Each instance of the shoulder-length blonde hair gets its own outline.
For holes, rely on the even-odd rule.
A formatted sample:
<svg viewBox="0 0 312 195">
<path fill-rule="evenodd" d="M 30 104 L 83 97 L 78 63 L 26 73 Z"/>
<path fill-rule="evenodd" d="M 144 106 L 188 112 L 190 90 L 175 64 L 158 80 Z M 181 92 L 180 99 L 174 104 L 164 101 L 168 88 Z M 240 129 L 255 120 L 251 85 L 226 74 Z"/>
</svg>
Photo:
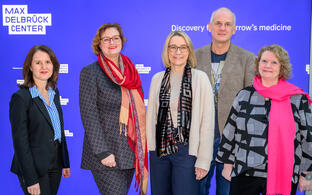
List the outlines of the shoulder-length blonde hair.
<svg viewBox="0 0 312 195">
<path fill-rule="evenodd" d="M 187 62 L 192 68 L 196 66 L 197 63 L 195 54 L 192 42 L 188 35 L 185 32 L 181 31 L 172 31 L 167 37 L 163 48 L 162 55 L 162 59 L 163 63 L 166 68 L 170 67 L 171 65 L 168 55 L 168 51 L 169 41 L 170 41 L 172 37 L 177 36 L 183 37 L 186 43 L 189 50 L 189 55 L 187 61 Z"/>
</svg>

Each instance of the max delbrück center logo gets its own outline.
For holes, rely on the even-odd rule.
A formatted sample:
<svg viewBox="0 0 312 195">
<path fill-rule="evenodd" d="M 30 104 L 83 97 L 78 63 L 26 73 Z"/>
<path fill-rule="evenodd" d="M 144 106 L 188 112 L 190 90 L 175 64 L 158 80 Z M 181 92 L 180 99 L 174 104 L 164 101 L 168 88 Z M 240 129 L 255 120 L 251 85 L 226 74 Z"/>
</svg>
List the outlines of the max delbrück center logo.
<svg viewBox="0 0 312 195">
<path fill-rule="evenodd" d="M 46 33 L 46 26 L 51 26 L 52 24 L 52 18 L 51 13 L 28 13 L 28 6 L 26 5 L 2 5 L 3 26 L 8 26 L 8 34 L 13 35 L 45 35 Z"/>
</svg>

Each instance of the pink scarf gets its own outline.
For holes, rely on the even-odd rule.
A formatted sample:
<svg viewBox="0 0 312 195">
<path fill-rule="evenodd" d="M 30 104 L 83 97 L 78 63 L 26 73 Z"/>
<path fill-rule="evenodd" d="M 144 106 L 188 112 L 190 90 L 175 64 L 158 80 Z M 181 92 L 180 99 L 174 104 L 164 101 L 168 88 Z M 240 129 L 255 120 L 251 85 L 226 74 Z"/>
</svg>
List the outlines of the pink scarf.
<svg viewBox="0 0 312 195">
<path fill-rule="evenodd" d="M 263 86 L 260 77 L 255 77 L 253 85 L 257 92 L 263 96 L 272 99 L 269 119 L 268 140 L 268 159 L 267 182 L 267 195 L 278 195 L 276 194 L 288 195 L 291 193 L 291 183 L 293 171 L 294 157 L 294 141 L 296 129 L 294 118 L 291 106 L 290 97 L 296 94 L 305 94 L 309 101 L 309 105 L 311 102 L 309 96 L 303 90 L 288 82 L 282 79 L 278 80 L 278 84 L 268 87 Z"/>
</svg>

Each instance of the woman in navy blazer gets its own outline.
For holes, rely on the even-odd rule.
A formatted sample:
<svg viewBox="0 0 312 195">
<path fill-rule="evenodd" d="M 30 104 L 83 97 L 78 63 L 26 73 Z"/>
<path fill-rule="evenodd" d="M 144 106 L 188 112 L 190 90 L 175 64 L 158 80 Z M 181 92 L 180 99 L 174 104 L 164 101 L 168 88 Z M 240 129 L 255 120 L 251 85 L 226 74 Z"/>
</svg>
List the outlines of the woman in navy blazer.
<svg viewBox="0 0 312 195">
<path fill-rule="evenodd" d="M 24 83 L 19 86 L 19 90 L 13 94 L 10 103 L 10 119 L 12 130 L 12 134 L 14 149 L 14 155 L 11 168 L 12 172 L 18 175 L 20 183 L 25 194 L 39 195 L 43 195 L 47 194 L 52 195 L 56 194 L 59 186 L 62 174 L 65 178 L 70 176 L 69 160 L 67 147 L 64 132 L 63 116 L 59 97 L 59 93 L 56 85 L 60 65 L 54 53 L 49 47 L 42 45 L 37 45 L 32 48 L 26 57 L 23 68 Z"/>
</svg>

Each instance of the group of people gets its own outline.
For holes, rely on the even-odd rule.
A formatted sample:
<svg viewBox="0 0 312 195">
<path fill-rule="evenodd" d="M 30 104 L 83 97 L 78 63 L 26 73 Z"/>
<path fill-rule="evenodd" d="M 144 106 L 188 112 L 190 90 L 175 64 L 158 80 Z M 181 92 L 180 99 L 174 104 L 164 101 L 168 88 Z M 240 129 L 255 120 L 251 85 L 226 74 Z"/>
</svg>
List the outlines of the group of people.
<svg viewBox="0 0 312 195">
<path fill-rule="evenodd" d="M 137 190 L 144 195 L 147 191 L 148 173 L 150 173 L 151 194 L 156 195 L 208 195 L 211 181 L 216 169 L 216 195 L 255 194 L 281 195 L 296 194 L 297 187 L 301 190 L 311 190 L 311 183 L 304 178 L 312 169 L 312 119 L 309 96 L 300 89 L 286 81 L 291 75 L 291 67 L 287 51 L 278 45 L 273 45 L 262 47 L 257 56 L 231 43 L 231 38 L 235 31 L 235 15 L 229 8 L 219 8 L 213 12 L 208 27 L 212 37 L 212 43 L 194 51 L 191 39 L 184 31 L 172 31 L 165 41 L 162 53 L 162 59 L 165 70 L 154 75 L 151 82 L 147 110 L 145 108 L 141 81 L 138 73 L 130 59 L 121 53 L 126 40 L 119 23 L 104 23 L 97 31 L 92 43 L 92 48 L 98 60 L 83 68 L 80 74 L 79 99 L 81 118 L 85 132 L 81 168 L 90 170 L 101 194 L 110 195 L 126 195 L 134 175 Z M 56 195 L 62 174 L 65 178 L 70 176 L 69 159 L 64 131 L 63 116 L 56 84 L 58 79 L 59 63 L 53 51 L 46 46 L 38 45 L 31 49 L 26 58 L 23 70 L 24 83 L 12 97 L 10 103 L 10 118 L 14 149 L 14 154 L 11 171 L 17 174 L 24 193 L 33 195 L 44 194 Z"/>
</svg>

